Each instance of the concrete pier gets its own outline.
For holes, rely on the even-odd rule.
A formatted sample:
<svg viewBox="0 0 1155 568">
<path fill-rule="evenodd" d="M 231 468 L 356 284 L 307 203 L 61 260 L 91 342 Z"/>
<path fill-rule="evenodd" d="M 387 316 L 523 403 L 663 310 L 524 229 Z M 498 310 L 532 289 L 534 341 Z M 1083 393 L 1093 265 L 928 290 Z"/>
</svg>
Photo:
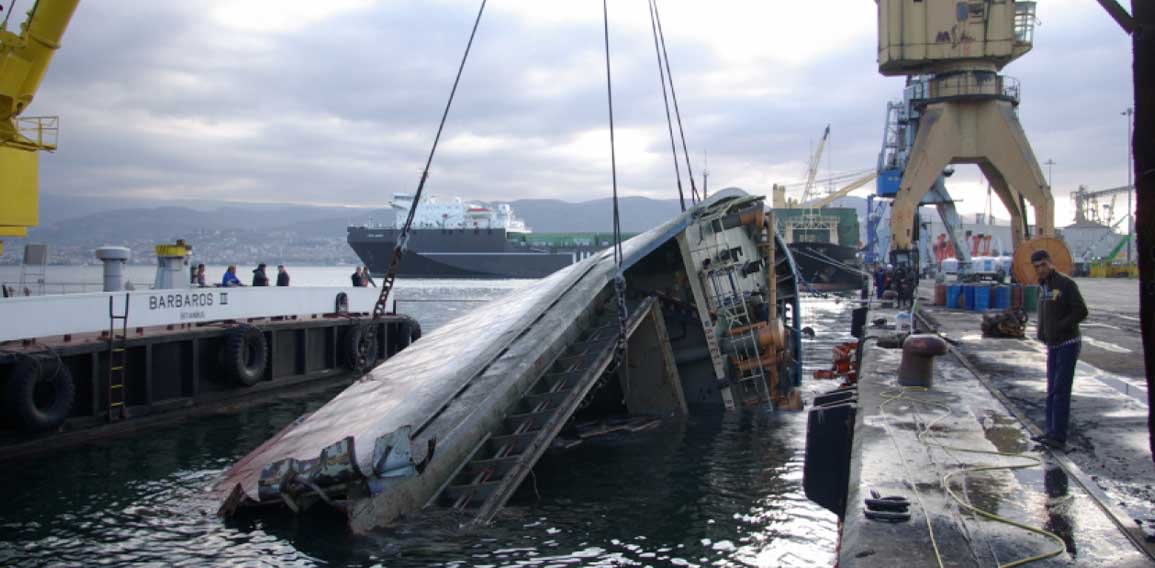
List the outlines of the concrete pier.
<svg viewBox="0 0 1155 568">
<path fill-rule="evenodd" d="M 893 332 L 895 310 L 872 309 L 867 321 L 886 319 L 889 329 L 868 326 L 859 372 L 858 407 L 839 560 L 840 566 L 991 566 L 1058 552 L 1035 566 L 1148 566 L 1152 561 L 1139 520 L 1146 519 L 1139 489 L 1153 480 L 1150 456 L 1146 451 L 1145 411 L 1126 391 L 1135 381 L 1122 376 L 1119 389 L 1097 379 L 1112 374 L 1086 362 L 1079 364 L 1072 410 L 1071 445 L 1067 453 L 1045 451 L 1028 439 L 1042 422 L 1045 393 L 1045 351 L 1033 339 L 983 339 L 979 328 L 980 314 L 925 307 L 919 317 L 919 330 L 941 333 L 951 344 L 951 352 L 936 361 L 934 383 L 930 390 L 902 389 L 895 379 L 902 351 L 879 346 Z M 883 496 L 903 496 L 910 501 L 911 519 L 895 523 L 867 519 L 865 501 L 874 490 Z M 955 501 L 945 488 L 949 487 L 968 504 L 1010 521 L 1051 532 L 1063 542 L 988 518 Z M 1083 290 L 1091 306 L 1093 324 L 1111 308 L 1126 312 L 1127 306 L 1096 306 L 1094 283 Z M 1019 468 L 961 472 L 993 466 L 1023 466 Z M 934 296 L 930 287 L 922 292 L 924 305 Z"/>
</svg>

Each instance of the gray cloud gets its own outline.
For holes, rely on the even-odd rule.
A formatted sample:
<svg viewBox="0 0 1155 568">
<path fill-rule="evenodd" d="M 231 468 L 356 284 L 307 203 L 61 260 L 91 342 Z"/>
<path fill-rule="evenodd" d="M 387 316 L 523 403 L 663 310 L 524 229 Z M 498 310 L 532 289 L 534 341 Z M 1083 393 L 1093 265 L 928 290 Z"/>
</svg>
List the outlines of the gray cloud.
<svg viewBox="0 0 1155 568">
<path fill-rule="evenodd" d="M 42 162 L 42 189 L 54 193 L 380 205 L 391 192 L 414 188 L 477 7 L 473 2 L 391 2 L 338 14 L 287 32 L 257 33 L 219 21 L 209 4 L 109 0 L 83 3 L 30 113 L 62 115 L 62 150 Z M 608 148 L 600 134 L 606 122 L 600 27 L 589 20 L 540 22 L 499 6 L 487 13 L 459 92 L 430 185 L 431 192 L 480 198 L 556 197 L 575 201 L 609 194 Z M 899 95 L 903 80 L 876 74 L 874 35 L 826 35 L 815 25 L 814 42 L 834 42 L 818 55 L 796 62 L 772 53 L 753 54 L 736 64 L 732 48 L 770 40 L 728 29 L 683 31 L 674 26 L 686 4 L 664 3 L 674 71 L 696 170 L 700 173 L 702 152 L 709 151 L 713 187 L 737 185 L 765 193 L 771 182 L 797 182 L 810 147 L 825 124 L 832 123 L 831 164 L 836 171 L 873 167 L 880 139 L 885 102 Z M 1125 182 L 1124 121 L 1118 114 L 1131 100 L 1127 41 L 1097 6 L 1084 7 L 1080 17 L 1049 13 L 1043 4 L 1035 51 L 1007 68 L 1025 84 L 1021 117 L 1040 160 L 1054 158 L 1057 202 L 1079 182 L 1102 188 Z M 646 12 L 640 3 L 617 3 L 613 43 L 616 118 L 623 138 L 619 151 L 620 177 L 625 193 L 665 197 L 673 196 L 673 173 Z M 963 209 L 981 209 L 977 176 L 964 168 L 953 182 L 970 190 Z"/>
</svg>

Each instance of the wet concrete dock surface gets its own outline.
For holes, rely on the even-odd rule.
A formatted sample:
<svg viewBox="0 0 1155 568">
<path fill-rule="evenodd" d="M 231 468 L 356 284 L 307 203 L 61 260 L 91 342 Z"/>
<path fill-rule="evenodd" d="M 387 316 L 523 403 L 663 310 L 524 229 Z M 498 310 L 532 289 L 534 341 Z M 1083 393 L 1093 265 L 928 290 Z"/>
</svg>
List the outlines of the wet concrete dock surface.
<svg viewBox="0 0 1155 568">
<path fill-rule="evenodd" d="M 1083 343 L 1074 381 L 1066 457 L 1076 464 L 1130 517 L 1127 521 L 1143 528 L 1148 534 L 1155 533 L 1155 467 L 1151 459 L 1147 421 L 1147 394 L 1138 317 L 1138 286 L 1135 280 L 1077 279 L 1091 315 L 1081 326 Z M 956 347 L 1032 422 L 1040 428 L 1045 424 L 1046 348 L 1035 339 L 1035 318 L 1032 314 L 1026 330 L 1026 339 L 983 339 L 979 330 L 979 313 L 931 307 L 923 309 L 937 324 L 941 334 L 958 342 Z"/>
<path fill-rule="evenodd" d="M 1011 520 L 1055 533 L 1064 541 L 1064 553 L 1036 565 L 1147 566 L 1147 557 L 1136 550 L 1087 494 L 1044 454 L 1033 450 L 1028 432 L 959 361 L 948 355 L 937 359 L 933 388 L 927 392 L 906 392 L 904 396 L 924 402 L 904 400 L 886 401 L 902 392 L 895 379 L 902 351 L 882 348 L 870 340 L 865 350 L 859 384 L 859 425 L 855 436 L 850 491 L 842 538 L 840 566 L 937 566 L 935 544 L 944 566 L 992 566 L 1057 550 L 1060 545 L 1046 537 L 980 517 L 957 506 L 943 489 L 943 477 L 957 470 L 974 466 L 1032 464 L 1030 468 L 971 473 L 954 479 L 951 486 L 973 505 Z M 864 519 L 864 501 L 873 489 L 884 495 L 902 495 L 911 501 L 911 520 L 894 524 Z M 1025 454 L 1028 458 L 962 452 L 953 448 Z M 935 425 L 924 439 L 944 447 L 923 443 L 916 434 L 934 421 Z M 870 318 L 893 317 L 895 311 L 875 309 Z M 1033 465 L 1030 458 L 1042 459 L 1043 465 Z M 947 405 L 949 412 L 932 404 Z"/>
<path fill-rule="evenodd" d="M 953 502 L 943 489 L 943 477 L 954 470 L 982 465 L 1033 465 L 1022 469 L 978 472 L 952 477 L 951 486 L 972 504 L 1012 520 L 1052 532 L 1064 541 L 1063 553 L 1033 565 L 1148 566 L 1152 561 L 1132 540 L 1142 541 L 1144 525 L 1152 518 L 1152 486 L 1155 476 L 1147 443 L 1145 391 L 1138 326 L 1137 285 L 1132 281 L 1079 280 L 1092 315 L 1084 327 L 1083 355 L 1076 373 L 1068 450 L 1064 453 L 1043 451 L 1028 438 L 1044 421 L 1045 383 L 1045 347 L 1033 340 L 1034 326 L 1029 326 L 1026 340 L 981 338 L 979 313 L 928 307 L 934 284 L 925 285 L 921 294 L 927 323 L 953 342 L 961 360 L 949 354 L 938 358 L 932 391 L 902 393 L 907 399 L 888 401 L 900 393 L 895 377 L 902 352 L 867 341 L 860 378 L 860 406 L 840 560 L 842 566 L 938 565 L 927 524 L 928 516 L 944 566 L 996 565 L 1057 550 L 1057 543 L 1045 537 L 979 517 Z M 871 490 L 908 497 L 912 502 L 910 521 L 892 524 L 864 519 L 864 500 Z M 953 448 L 1020 453 L 1027 457 L 1008 457 L 958 451 Z M 873 309 L 868 320 L 884 317 L 893 322 L 894 310 Z M 930 424 L 934 426 L 922 441 L 916 435 Z"/>
</svg>

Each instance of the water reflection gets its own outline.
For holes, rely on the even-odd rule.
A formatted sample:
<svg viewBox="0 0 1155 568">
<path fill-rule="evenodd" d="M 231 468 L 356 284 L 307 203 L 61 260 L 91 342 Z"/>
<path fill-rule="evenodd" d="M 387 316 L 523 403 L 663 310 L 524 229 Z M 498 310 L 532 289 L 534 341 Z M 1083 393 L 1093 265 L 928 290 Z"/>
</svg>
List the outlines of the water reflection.
<svg viewBox="0 0 1155 568">
<path fill-rule="evenodd" d="M 1066 472 L 1056 464 L 1046 464 L 1044 471 L 1044 490 L 1048 499 L 1046 503 L 1046 522 L 1043 528 L 1059 536 L 1064 542 L 1068 552 L 1072 557 L 1076 557 L 1077 550 L 1073 536 L 1075 528 L 1069 509 L 1073 500 L 1069 492 L 1069 478 Z"/>
</svg>

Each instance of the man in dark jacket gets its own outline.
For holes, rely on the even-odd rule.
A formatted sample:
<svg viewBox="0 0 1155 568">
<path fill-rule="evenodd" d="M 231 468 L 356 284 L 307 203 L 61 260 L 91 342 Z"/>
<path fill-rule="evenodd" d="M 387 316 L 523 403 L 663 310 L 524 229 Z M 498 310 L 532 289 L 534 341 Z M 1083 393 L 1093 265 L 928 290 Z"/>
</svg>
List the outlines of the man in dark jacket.
<svg viewBox="0 0 1155 568">
<path fill-rule="evenodd" d="M 1046 433 L 1036 440 L 1042 443 L 1060 449 L 1065 447 L 1074 373 L 1081 347 L 1079 323 L 1087 317 L 1088 311 L 1077 285 L 1071 278 L 1053 269 L 1049 253 L 1043 249 L 1033 253 L 1031 258 L 1039 283 L 1039 305 L 1037 338 L 1047 346 L 1047 372 Z"/>
<path fill-rule="evenodd" d="M 290 285 L 290 277 L 284 266 L 285 265 L 278 265 L 278 271 L 276 283 L 276 286 L 281 287 L 286 287 Z"/>
<path fill-rule="evenodd" d="M 267 287 L 269 283 L 269 280 L 266 273 L 266 263 L 260 263 L 257 268 L 253 270 L 252 286 L 257 287 Z"/>
</svg>

